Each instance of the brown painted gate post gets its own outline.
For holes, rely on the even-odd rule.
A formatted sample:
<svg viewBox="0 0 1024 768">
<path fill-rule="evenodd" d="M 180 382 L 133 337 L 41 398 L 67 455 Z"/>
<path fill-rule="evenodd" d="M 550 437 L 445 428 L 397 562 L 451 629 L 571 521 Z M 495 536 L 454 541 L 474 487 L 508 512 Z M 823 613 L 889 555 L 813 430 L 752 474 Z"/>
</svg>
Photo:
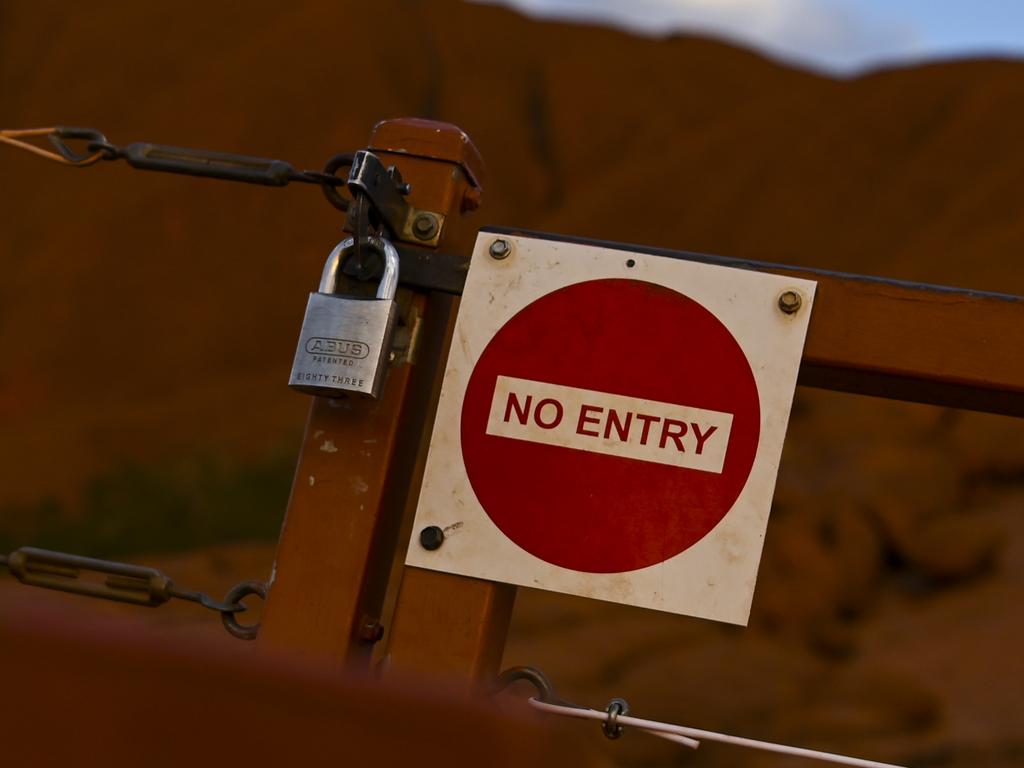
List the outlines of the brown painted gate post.
<svg viewBox="0 0 1024 768">
<path fill-rule="evenodd" d="M 430 677 L 449 688 L 468 693 L 481 688 L 496 677 L 506 641 L 516 590 L 514 586 L 412 567 L 405 567 L 387 650 L 387 668 L 390 673 Z"/>
<path fill-rule="evenodd" d="M 456 303 L 451 297 L 413 293 L 407 315 L 414 330 L 419 317 L 420 332 L 415 362 L 392 366 L 380 401 L 315 398 L 309 416 L 278 548 L 271 585 L 258 639 L 264 645 L 340 663 L 367 663 L 370 649 L 381 634 L 381 613 L 409 489 L 418 489 L 429 433 L 429 421 L 438 395 L 446 346 L 450 339 Z M 451 249 L 457 242 L 462 213 L 475 208 L 480 198 L 482 161 L 470 139 L 454 125 L 415 119 L 384 121 L 374 128 L 369 147 L 386 165 L 395 164 L 412 189 L 406 201 L 417 209 L 441 214 L 441 232 L 437 247 Z M 469 248 L 461 250 L 468 262 Z"/>
</svg>

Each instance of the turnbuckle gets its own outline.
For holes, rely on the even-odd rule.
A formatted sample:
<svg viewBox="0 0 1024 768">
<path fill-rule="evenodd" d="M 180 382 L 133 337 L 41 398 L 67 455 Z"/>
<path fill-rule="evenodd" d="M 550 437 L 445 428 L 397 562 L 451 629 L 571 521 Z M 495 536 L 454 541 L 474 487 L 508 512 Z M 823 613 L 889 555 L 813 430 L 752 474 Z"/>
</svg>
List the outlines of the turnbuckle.
<svg viewBox="0 0 1024 768">
<path fill-rule="evenodd" d="M 24 584 L 114 601 L 147 606 L 158 606 L 176 598 L 198 603 L 211 610 L 233 613 L 245 611 L 245 606 L 240 603 L 219 603 L 203 593 L 178 589 L 167 575 L 155 568 L 115 562 L 30 547 L 22 547 L 7 556 L 7 569 Z M 90 580 L 82 577 L 89 572 L 106 576 L 102 581 Z"/>
</svg>

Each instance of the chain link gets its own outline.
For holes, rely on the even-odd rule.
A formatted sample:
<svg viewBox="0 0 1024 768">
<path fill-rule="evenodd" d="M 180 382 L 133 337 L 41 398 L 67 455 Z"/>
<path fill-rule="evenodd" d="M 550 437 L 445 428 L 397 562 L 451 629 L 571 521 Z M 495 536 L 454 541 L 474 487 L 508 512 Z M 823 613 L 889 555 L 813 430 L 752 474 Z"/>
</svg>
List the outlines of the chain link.
<svg viewBox="0 0 1024 768">
<path fill-rule="evenodd" d="M 174 599 L 192 602 L 219 613 L 228 632 L 237 638 L 251 640 L 257 636 L 259 624 L 242 625 L 235 616 L 248 610 L 241 600 L 254 594 L 265 600 L 267 593 L 267 586 L 261 581 L 247 581 L 233 587 L 221 603 L 204 593 L 180 588 L 163 572 L 155 568 L 98 559 L 23 546 L 8 555 L 0 555 L 0 566 L 4 566 L 23 584 L 108 600 L 152 607 L 160 606 Z"/>
</svg>

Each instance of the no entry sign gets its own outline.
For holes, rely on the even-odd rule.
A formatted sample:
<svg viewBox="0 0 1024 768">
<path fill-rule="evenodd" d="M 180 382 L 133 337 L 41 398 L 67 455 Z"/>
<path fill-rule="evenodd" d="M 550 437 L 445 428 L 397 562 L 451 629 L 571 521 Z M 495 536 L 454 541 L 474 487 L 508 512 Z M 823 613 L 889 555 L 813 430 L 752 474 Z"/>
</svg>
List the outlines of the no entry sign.
<svg viewBox="0 0 1024 768">
<path fill-rule="evenodd" d="M 490 519 L 517 545 L 548 563 L 579 571 L 605 573 L 632 571 L 659 563 L 687 549 L 713 529 L 731 508 L 749 476 L 758 441 L 760 410 L 755 379 L 743 353 L 726 327 L 698 303 L 671 289 L 640 280 L 596 279 L 560 288 L 525 307 L 498 331 L 474 366 L 461 410 L 461 455 L 474 494 Z M 567 343 L 555 329 L 575 326 L 584 335 Z M 685 329 L 685 347 L 670 350 L 673 329 Z"/>
<path fill-rule="evenodd" d="M 407 562 L 412 565 L 738 623 L 747 621 L 773 490 L 814 291 L 814 282 L 609 249 L 485 233 L 478 239 L 455 332 Z M 444 534 L 439 548 L 425 549 L 417 533 L 434 525 Z M 505 258 L 495 259 L 489 251 L 497 238 L 509 245 Z M 800 299 L 796 312 L 780 310 L 781 295 Z"/>
</svg>

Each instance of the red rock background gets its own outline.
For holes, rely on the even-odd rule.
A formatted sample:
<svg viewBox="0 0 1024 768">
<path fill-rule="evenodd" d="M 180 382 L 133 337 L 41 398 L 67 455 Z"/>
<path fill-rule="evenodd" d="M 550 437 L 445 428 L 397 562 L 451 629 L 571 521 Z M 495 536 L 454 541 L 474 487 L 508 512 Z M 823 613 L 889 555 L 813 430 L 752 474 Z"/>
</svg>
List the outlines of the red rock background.
<svg viewBox="0 0 1024 768">
<path fill-rule="evenodd" d="M 962 60 L 835 80 L 783 67 L 743 50 L 689 36 L 653 41 L 603 29 L 531 21 L 501 9 L 453 2 L 289 3 L 139 5 L 9 1 L 0 6 L 0 126 L 25 127 L 59 123 L 98 126 L 116 143 L 144 140 L 283 158 L 313 168 L 334 152 L 359 148 L 379 118 L 414 115 L 456 122 L 473 136 L 488 164 L 487 189 L 477 221 L 1022 294 L 1024 229 L 1024 63 Z M 57 545 L 92 555 L 125 555 L 163 566 L 185 584 L 219 593 L 233 580 L 267 573 L 307 402 L 284 387 L 305 298 L 342 223 L 315 188 L 268 189 L 136 172 L 119 163 L 71 171 L 5 148 L 0 155 L 0 543 Z M 1024 587 L 1024 425 L 1018 420 L 811 391 L 799 391 L 749 630 L 522 590 L 506 661 L 541 665 L 573 699 L 596 705 L 623 694 L 641 715 L 922 766 L 1024 765 L 1020 596 Z M 805 763 L 708 745 L 694 754 L 636 733 L 601 748 L 621 765 L 786 766 Z M 214 623 L 187 607 L 147 615 L 182 633 Z M 0 609 L 20 587 L 4 577 Z"/>
</svg>

